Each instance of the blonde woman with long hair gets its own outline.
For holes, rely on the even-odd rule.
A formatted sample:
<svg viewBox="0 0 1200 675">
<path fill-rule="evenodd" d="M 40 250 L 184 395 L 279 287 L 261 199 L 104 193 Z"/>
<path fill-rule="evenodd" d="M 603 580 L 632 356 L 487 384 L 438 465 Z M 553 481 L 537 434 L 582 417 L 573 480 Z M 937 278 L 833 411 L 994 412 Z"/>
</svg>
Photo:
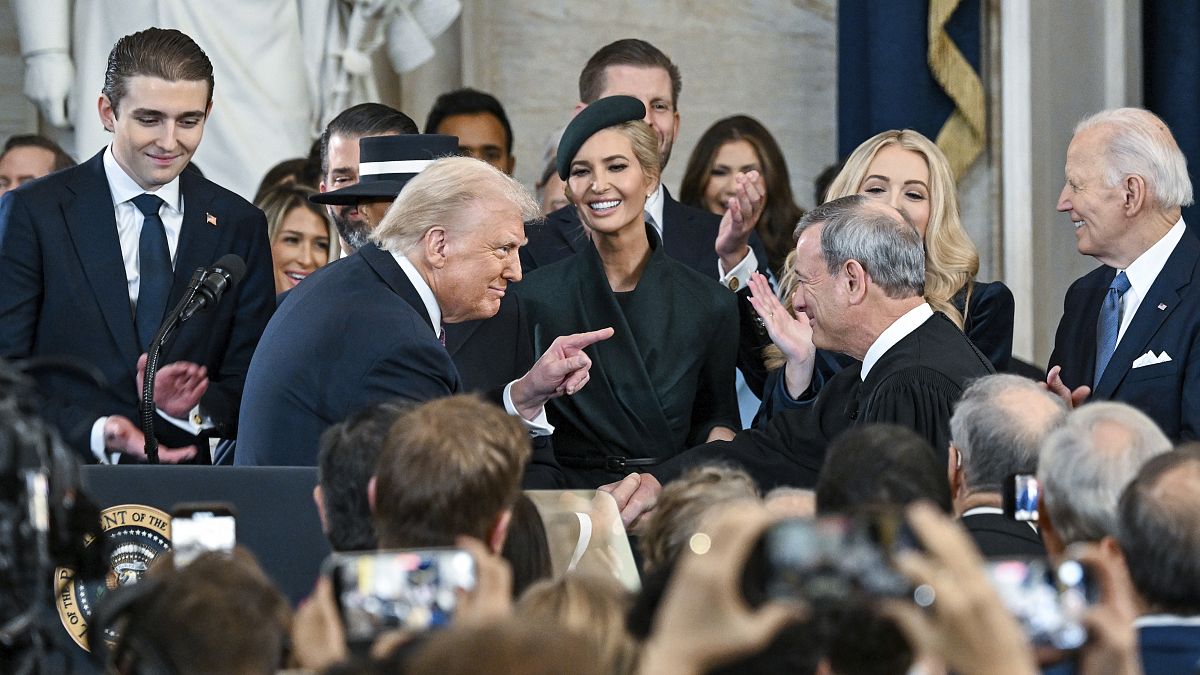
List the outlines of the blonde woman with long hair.
<svg viewBox="0 0 1200 675">
<path fill-rule="evenodd" d="M 975 279 L 979 266 L 977 251 L 961 222 L 954 179 L 945 156 L 933 142 L 918 132 L 907 129 L 884 131 L 865 141 L 850 155 L 825 195 L 826 201 L 857 193 L 886 202 L 906 213 L 923 238 L 926 256 L 925 298 L 934 310 L 944 313 L 961 328 L 998 371 L 1005 370 L 1011 358 L 1015 299 L 1002 282 L 980 282 Z M 764 354 L 771 373 L 764 389 L 764 403 L 755 424 L 763 423 L 774 412 L 796 406 L 806 392 L 792 390 L 787 381 L 798 379 L 789 370 L 789 355 L 797 353 L 797 341 L 803 339 L 792 321 L 771 337 L 776 343 Z M 790 299 L 795 288 L 793 252 L 788 258 L 779 291 L 787 312 L 794 314 Z M 833 355 L 819 353 L 812 386 L 816 387 L 841 366 Z"/>
</svg>

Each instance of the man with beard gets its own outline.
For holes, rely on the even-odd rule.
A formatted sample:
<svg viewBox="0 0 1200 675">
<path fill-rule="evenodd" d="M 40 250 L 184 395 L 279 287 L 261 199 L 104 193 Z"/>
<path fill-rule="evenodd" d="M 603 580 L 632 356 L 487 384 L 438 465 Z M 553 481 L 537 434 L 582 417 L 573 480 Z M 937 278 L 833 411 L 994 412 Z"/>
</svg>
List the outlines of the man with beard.
<svg viewBox="0 0 1200 675">
<path fill-rule="evenodd" d="M 379 103 L 363 103 L 351 107 L 340 113 L 328 124 L 320 139 L 322 179 L 318 187 L 322 193 L 356 184 L 359 179 L 359 139 L 365 137 L 420 133 L 413 119 L 398 110 Z M 339 232 L 345 255 L 350 255 L 367 243 L 371 228 L 363 219 L 356 204 L 328 206 L 329 212 Z"/>
</svg>

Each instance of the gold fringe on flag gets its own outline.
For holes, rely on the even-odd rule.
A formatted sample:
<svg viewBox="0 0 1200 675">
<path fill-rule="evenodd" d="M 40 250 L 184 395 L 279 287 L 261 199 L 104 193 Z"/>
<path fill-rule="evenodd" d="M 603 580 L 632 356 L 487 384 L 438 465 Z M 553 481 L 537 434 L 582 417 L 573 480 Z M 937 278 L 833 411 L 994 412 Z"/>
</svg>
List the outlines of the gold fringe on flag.
<svg viewBox="0 0 1200 675">
<path fill-rule="evenodd" d="M 983 151 L 985 134 L 985 101 L 981 79 L 944 29 L 959 4 L 959 0 L 929 0 L 928 46 L 928 62 L 933 76 L 956 106 L 938 134 L 935 142 L 947 157 L 956 179 L 960 178 Z"/>
</svg>

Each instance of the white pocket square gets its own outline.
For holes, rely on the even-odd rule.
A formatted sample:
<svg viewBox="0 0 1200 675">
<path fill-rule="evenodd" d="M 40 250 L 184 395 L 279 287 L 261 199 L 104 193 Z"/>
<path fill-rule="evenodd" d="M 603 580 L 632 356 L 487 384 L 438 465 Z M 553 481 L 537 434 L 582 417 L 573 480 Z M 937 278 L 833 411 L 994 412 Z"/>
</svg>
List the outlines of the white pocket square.
<svg viewBox="0 0 1200 675">
<path fill-rule="evenodd" d="M 1169 362 L 1173 359 L 1164 350 L 1159 356 L 1154 354 L 1153 350 L 1148 351 L 1133 362 L 1132 367 L 1134 369 L 1157 364 Z"/>
</svg>

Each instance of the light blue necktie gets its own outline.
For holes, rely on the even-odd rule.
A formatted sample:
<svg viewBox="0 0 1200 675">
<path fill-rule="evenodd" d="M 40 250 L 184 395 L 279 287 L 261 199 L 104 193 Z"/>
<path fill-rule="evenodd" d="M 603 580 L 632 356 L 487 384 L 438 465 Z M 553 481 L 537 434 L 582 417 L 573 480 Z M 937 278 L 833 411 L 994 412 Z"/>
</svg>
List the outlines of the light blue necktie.
<svg viewBox="0 0 1200 675">
<path fill-rule="evenodd" d="M 1115 350 L 1121 322 L 1121 299 L 1125 292 L 1129 290 L 1131 285 L 1125 273 L 1120 271 L 1116 276 L 1110 286 L 1102 304 L 1097 321 L 1097 351 L 1093 385 L 1098 385 L 1109 362 Z"/>
</svg>

